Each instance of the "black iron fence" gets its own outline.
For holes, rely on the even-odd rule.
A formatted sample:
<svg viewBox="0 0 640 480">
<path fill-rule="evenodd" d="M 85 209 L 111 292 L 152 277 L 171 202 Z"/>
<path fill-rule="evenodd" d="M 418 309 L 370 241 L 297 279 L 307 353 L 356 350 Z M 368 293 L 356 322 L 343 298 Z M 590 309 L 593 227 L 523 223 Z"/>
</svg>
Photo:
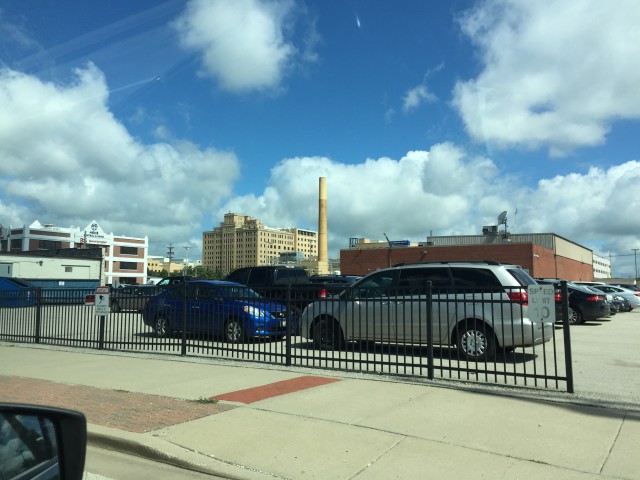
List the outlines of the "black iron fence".
<svg viewBox="0 0 640 480">
<path fill-rule="evenodd" d="M 64 292 L 41 289 L 0 292 L 0 341 L 22 342 L 112 350 L 220 357 L 285 365 L 476 382 L 573 391 L 566 285 L 553 309 L 556 316 L 533 318 L 523 289 L 507 288 L 434 291 L 429 287 L 420 291 L 357 291 L 339 286 L 282 288 L 273 290 L 267 298 L 257 296 L 247 288 L 203 282 L 176 287 L 160 292 L 142 288 L 113 291 L 110 296 L 111 311 L 106 315 L 96 315 L 95 307 L 84 303 L 85 297 L 94 292 L 84 289 Z"/>
</svg>

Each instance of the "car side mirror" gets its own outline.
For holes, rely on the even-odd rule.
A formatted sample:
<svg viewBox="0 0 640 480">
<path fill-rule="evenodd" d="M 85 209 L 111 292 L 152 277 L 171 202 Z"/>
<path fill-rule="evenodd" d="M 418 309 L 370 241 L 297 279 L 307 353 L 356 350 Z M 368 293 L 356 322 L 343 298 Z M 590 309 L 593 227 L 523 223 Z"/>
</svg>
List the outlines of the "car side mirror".
<svg viewBox="0 0 640 480">
<path fill-rule="evenodd" d="M 76 480 L 82 480 L 86 453 L 87 430 L 85 417 L 81 412 L 51 407 L 0 403 L 0 478 L 26 479 L 31 478 L 56 478 Z"/>
</svg>

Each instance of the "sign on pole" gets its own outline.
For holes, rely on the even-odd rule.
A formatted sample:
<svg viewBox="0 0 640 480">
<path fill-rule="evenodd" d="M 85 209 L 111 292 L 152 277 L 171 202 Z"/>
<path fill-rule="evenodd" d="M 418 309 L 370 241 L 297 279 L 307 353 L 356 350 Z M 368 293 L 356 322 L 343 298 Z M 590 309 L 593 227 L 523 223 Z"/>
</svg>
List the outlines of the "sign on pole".
<svg viewBox="0 0 640 480">
<path fill-rule="evenodd" d="M 555 323 L 556 319 L 555 300 L 555 287 L 552 285 L 528 285 L 528 312 L 530 320 L 534 322 L 544 322 Z"/>
<path fill-rule="evenodd" d="M 109 299 L 110 287 L 108 286 L 96 286 L 95 300 L 94 307 L 96 316 L 105 316 L 109 315 L 110 309 L 110 303 Z"/>
</svg>

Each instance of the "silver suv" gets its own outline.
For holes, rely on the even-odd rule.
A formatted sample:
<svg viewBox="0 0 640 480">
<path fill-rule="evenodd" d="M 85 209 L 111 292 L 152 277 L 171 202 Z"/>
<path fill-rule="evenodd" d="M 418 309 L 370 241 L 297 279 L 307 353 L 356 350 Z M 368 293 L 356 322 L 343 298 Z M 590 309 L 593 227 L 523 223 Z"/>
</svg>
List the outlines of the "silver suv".
<svg viewBox="0 0 640 480">
<path fill-rule="evenodd" d="M 489 261 L 477 262 L 441 262 L 410 264 L 402 264 L 376 271 L 363 278 L 334 298 L 314 302 L 305 309 L 301 317 L 301 333 L 313 341 L 315 347 L 322 349 L 340 349 L 349 341 L 368 341 L 404 344 L 427 344 L 427 308 L 430 302 L 433 343 L 456 346 L 461 358 L 473 361 L 484 361 L 494 358 L 496 350 L 510 351 L 517 347 L 540 344 L 552 339 L 553 324 L 531 321 L 528 317 L 528 299 L 527 286 L 537 283 L 518 266 Z"/>
</svg>

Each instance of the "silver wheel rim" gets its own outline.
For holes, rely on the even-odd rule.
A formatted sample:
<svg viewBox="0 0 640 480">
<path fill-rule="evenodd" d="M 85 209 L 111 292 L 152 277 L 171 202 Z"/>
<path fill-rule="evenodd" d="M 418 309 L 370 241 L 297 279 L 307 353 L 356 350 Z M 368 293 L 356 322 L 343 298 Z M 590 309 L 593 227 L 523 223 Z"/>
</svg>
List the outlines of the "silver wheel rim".
<svg viewBox="0 0 640 480">
<path fill-rule="evenodd" d="M 241 328 L 238 322 L 234 321 L 232 321 L 227 324 L 227 339 L 233 342 L 237 342 L 240 338 L 241 334 Z"/>
<path fill-rule="evenodd" d="M 569 309 L 569 322 L 572 324 L 578 323 L 578 317 L 577 313 L 574 309 L 570 308 Z"/>
<path fill-rule="evenodd" d="M 156 328 L 155 328 L 157 336 L 165 336 L 166 334 L 166 323 L 165 319 L 161 317 L 156 320 Z"/>
<path fill-rule="evenodd" d="M 487 341 L 485 336 L 482 331 L 474 330 L 470 330 L 465 332 L 462 336 L 461 341 L 463 351 L 470 357 L 480 357 L 485 353 L 487 345 Z"/>
</svg>

